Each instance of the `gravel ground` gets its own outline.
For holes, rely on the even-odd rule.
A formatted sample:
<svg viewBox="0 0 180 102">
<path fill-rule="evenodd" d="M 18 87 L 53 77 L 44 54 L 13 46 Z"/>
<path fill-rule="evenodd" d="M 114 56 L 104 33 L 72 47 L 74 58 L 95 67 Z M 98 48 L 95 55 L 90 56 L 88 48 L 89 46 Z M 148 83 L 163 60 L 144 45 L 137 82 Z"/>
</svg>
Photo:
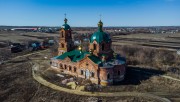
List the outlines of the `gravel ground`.
<svg viewBox="0 0 180 102">
<path fill-rule="evenodd" d="M 29 58 L 25 57 L 26 58 L 20 58 L 9 62 L 2 65 L 0 65 L 0 98 L 1 102 L 98 102 L 99 99 L 99 102 L 140 102 L 138 101 L 145 102 L 149 101 L 151 102 L 155 102 L 151 100 L 150 99 L 146 99 L 139 97 L 110 97 L 112 98 L 104 97 L 87 97 L 76 95 L 74 95 L 66 93 L 53 90 L 46 87 L 42 85 L 35 81 L 32 77 L 31 68 L 32 66 L 30 62 Z M 44 53 L 40 55 L 42 56 L 45 54 Z"/>
</svg>

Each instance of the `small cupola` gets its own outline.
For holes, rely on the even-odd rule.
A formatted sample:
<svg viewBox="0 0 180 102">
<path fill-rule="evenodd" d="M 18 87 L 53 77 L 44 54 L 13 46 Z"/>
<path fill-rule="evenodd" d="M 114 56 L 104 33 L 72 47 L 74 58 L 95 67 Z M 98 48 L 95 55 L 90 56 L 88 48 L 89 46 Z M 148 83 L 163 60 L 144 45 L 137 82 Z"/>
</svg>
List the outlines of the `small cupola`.
<svg viewBox="0 0 180 102">
<path fill-rule="evenodd" d="M 65 30 L 71 30 L 71 28 L 67 23 L 68 19 L 66 17 L 66 13 L 65 16 L 64 23 L 61 28 Z"/>
<path fill-rule="evenodd" d="M 102 27 L 103 29 L 103 22 L 100 20 L 98 24 L 98 31 L 103 32 Z"/>
<path fill-rule="evenodd" d="M 67 21 L 68 21 L 66 17 L 64 20 L 65 25 L 66 23 L 67 25 Z"/>
</svg>

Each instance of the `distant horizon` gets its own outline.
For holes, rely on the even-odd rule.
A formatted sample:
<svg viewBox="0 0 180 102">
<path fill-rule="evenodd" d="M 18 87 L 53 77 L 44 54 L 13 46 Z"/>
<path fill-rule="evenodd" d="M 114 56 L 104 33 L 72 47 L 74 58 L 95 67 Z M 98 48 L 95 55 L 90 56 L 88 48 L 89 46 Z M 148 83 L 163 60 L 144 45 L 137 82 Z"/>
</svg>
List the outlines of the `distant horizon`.
<svg viewBox="0 0 180 102">
<path fill-rule="evenodd" d="M 102 26 L 105 27 L 180 27 L 180 25 L 175 25 L 173 26 Z M 11 25 L 13 26 L 9 25 L 0 25 L 0 27 L 4 26 L 5 27 L 62 27 L 60 26 L 37 26 L 29 25 L 25 26 L 21 25 L 23 26 L 19 25 L 21 26 Z M 98 26 L 70 26 L 73 27 L 94 27 L 94 28 Z"/>
</svg>

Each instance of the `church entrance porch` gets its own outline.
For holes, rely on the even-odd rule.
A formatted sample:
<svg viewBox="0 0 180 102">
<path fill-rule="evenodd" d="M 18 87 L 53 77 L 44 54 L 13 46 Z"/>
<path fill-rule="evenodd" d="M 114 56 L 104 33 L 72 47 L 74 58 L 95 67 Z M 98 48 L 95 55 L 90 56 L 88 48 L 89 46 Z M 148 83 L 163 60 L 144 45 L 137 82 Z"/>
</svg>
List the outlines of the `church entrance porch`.
<svg viewBox="0 0 180 102">
<path fill-rule="evenodd" d="M 89 70 L 86 70 L 85 73 L 85 79 L 89 79 L 90 78 L 90 74 Z"/>
</svg>

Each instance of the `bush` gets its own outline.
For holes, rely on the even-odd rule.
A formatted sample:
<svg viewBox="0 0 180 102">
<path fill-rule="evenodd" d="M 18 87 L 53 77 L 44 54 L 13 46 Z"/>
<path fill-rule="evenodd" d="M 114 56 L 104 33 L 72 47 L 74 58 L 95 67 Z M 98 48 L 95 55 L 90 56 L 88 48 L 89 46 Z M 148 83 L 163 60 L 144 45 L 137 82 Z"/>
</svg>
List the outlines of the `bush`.
<svg viewBox="0 0 180 102">
<path fill-rule="evenodd" d="M 178 66 L 180 65 L 179 58 L 180 60 L 180 56 L 177 56 L 176 52 L 163 49 L 156 49 L 147 47 L 143 47 L 128 45 L 116 45 L 112 47 L 113 49 L 116 53 L 120 53 L 122 57 L 123 56 L 126 57 L 128 62 L 128 64 L 135 65 L 145 65 L 155 67 L 162 68 L 162 66 Z"/>
</svg>

